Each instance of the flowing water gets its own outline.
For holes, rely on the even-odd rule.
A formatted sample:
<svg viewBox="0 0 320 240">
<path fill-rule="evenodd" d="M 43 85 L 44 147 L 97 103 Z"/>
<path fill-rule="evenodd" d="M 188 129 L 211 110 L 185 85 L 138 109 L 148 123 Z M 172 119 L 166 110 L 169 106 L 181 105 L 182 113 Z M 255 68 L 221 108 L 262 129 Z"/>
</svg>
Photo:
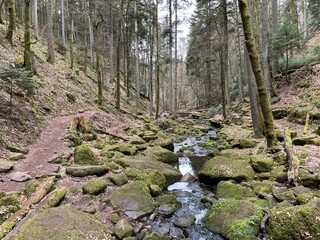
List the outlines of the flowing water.
<svg viewBox="0 0 320 240">
<path fill-rule="evenodd" d="M 177 201 L 181 202 L 181 207 L 171 216 L 167 217 L 160 215 L 156 218 L 152 225 L 151 230 L 160 234 L 161 235 L 165 235 L 169 234 L 172 238 L 180 239 L 201 240 L 223 240 L 224 238 L 207 230 L 202 224 L 202 220 L 209 209 L 201 202 L 201 197 L 204 196 L 204 192 L 206 187 L 196 180 L 191 182 L 177 182 L 169 186 L 166 194 L 173 194 L 177 196 Z M 191 137 L 180 143 L 176 143 L 174 150 L 177 154 L 182 147 L 192 146 L 194 150 L 186 155 L 179 157 L 179 164 L 175 167 L 184 175 L 189 173 L 196 177 L 198 176 L 198 173 L 203 164 L 209 159 L 209 152 L 198 144 L 205 141 L 211 136 L 215 135 L 216 131 L 212 130 L 200 138 Z M 195 224 L 186 228 L 177 227 L 174 223 L 178 218 L 186 216 L 187 215 L 191 215 L 195 217 Z M 213 194 L 210 196 L 215 200 Z"/>
</svg>

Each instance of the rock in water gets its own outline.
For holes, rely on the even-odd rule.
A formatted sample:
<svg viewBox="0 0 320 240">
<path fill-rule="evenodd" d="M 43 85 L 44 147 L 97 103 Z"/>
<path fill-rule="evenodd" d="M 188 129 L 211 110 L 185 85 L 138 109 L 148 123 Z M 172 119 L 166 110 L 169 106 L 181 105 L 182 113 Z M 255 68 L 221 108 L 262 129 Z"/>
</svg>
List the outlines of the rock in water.
<svg viewBox="0 0 320 240">
<path fill-rule="evenodd" d="M 192 226 L 195 222 L 196 218 L 195 217 L 191 215 L 190 215 L 187 214 L 183 215 L 177 218 L 173 221 L 174 224 L 179 227 L 188 228 Z"/>
</svg>

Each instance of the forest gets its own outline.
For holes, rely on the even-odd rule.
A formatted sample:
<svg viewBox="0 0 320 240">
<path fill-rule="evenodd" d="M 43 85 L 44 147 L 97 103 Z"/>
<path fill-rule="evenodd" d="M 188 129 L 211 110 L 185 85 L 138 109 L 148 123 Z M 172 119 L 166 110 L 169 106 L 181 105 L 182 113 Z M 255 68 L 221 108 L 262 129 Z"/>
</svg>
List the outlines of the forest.
<svg viewBox="0 0 320 240">
<path fill-rule="evenodd" d="M 0 239 L 47 239 L 58 240 L 75 239 L 156 240 L 189 239 L 193 240 L 254 239 L 288 240 L 295 239 L 320 239 L 320 0 L 50 0 L 0 0 Z"/>
</svg>

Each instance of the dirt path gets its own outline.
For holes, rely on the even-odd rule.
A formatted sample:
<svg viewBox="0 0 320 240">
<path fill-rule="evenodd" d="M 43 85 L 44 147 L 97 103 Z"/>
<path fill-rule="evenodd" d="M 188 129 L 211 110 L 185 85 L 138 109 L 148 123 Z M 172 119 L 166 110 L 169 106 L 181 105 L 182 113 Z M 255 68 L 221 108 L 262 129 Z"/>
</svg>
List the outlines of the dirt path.
<svg viewBox="0 0 320 240">
<path fill-rule="evenodd" d="M 52 164 L 48 162 L 50 160 L 56 155 L 70 151 L 64 138 L 64 137 L 73 118 L 77 116 L 83 116 L 86 118 L 90 118 L 97 112 L 93 111 L 88 111 L 86 112 L 72 115 L 56 117 L 49 120 L 48 124 L 43 130 L 38 138 L 33 145 L 30 146 L 30 150 L 25 159 L 21 160 L 15 165 L 14 169 L 9 172 L 5 174 L 0 174 L 0 190 L 3 190 L 7 192 L 23 191 L 27 182 L 18 182 L 10 180 L 9 176 L 13 174 L 21 172 L 25 172 L 33 178 L 40 175 L 45 174 L 49 175 L 57 173 L 59 170 L 59 166 Z"/>
</svg>

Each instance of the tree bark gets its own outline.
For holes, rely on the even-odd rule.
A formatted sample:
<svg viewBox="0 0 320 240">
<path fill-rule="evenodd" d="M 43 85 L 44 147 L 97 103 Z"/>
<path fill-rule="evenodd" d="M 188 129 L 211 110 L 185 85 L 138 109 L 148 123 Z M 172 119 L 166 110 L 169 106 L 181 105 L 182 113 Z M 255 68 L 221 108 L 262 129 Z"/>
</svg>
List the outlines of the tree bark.
<svg viewBox="0 0 320 240">
<path fill-rule="evenodd" d="M 52 64 L 54 63 L 55 57 L 54 49 L 53 24 L 53 4 L 52 0 L 48 0 L 47 3 L 47 19 L 48 23 L 47 30 L 47 36 L 48 54 L 48 62 Z"/>
<path fill-rule="evenodd" d="M 266 92 L 266 86 L 263 77 L 259 61 L 258 52 L 255 43 L 251 22 L 250 18 L 250 14 L 248 10 L 247 0 L 239 0 L 239 8 L 241 15 L 243 26 L 246 43 L 248 50 L 252 67 L 257 85 L 261 108 L 264 119 L 265 130 L 265 134 L 267 142 L 267 147 L 271 148 L 275 147 L 277 143 L 276 135 L 275 135 L 271 105 Z"/>
<path fill-rule="evenodd" d="M 13 44 L 13 34 L 15 30 L 16 26 L 15 21 L 16 23 L 16 18 L 15 5 L 13 0 L 8 0 L 9 19 L 9 23 L 8 28 L 6 35 L 6 37 L 11 44 L 12 46 Z"/>
<path fill-rule="evenodd" d="M 74 65 L 74 53 L 73 49 L 74 37 L 74 21 L 73 12 L 71 15 L 71 26 L 70 41 L 70 60 L 71 58 L 70 68 L 73 69 Z M 86 74 L 86 71 L 85 72 Z"/>
<path fill-rule="evenodd" d="M 276 34 L 278 30 L 278 0 L 272 0 L 272 42 L 276 42 L 275 41 Z M 276 76 L 279 68 L 278 65 L 278 53 L 276 49 L 274 48 L 273 47 L 272 56 L 271 66 L 272 68 L 272 75 L 273 77 Z"/>
<path fill-rule="evenodd" d="M 138 110 L 140 107 L 140 77 L 139 58 L 139 45 L 138 26 L 138 21 L 137 4 L 137 0 L 135 2 L 135 10 L 134 8 L 135 14 L 135 71 L 136 89 L 136 106 Z"/>
<path fill-rule="evenodd" d="M 113 84 L 114 70 L 113 52 L 114 50 L 114 31 L 113 26 L 114 22 L 113 13 L 113 0 L 110 0 L 110 5 L 109 3 L 110 11 L 110 16 L 109 33 L 109 60 L 110 74 L 110 78 L 109 82 L 111 86 Z"/>
<path fill-rule="evenodd" d="M 168 77 L 168 109 L 169 113 L 172 113 L 173 111 L 173 89 L 172 68 L 172 55 L 173 41 L 172 36 L 173 32 L 172 23 L 172 0 L 170 0 L 168 1 L 169 7 L 169 45 L 168 43 L 169 49 L 168 53 L 169 55 Z"/>
<path fill-rule="evenodd" d="M 158 0 L 156 0 L 156 10 L 155 17 L 156 21 L 154 21 L 155 26 L 156 42 L 156 79 L 155 86 L 156 84 L 155 102 L 156 107 L 155 114 L 155 115 L 156 120 L 159 116 L 160 97 L 160 66 L 159 59 L 160 61 L 159 50 L 159 35 L 158 16 L 158 9 L 159 5 Z"/>
<path fill-rule="evenodd" d="M 103 87 L 101 74 L 100 63 L 100 56 L 97 51 L 96 54 L 96 70 L 97 74 L 98 88 L 98 105 L 101 106 L 102 106 L 103 101 L 102 96 Z"/>
<path fill-rule="evenodd" d="M 64 0 L 61 0 L 61 24 L 62 40 L 62 44 L 64 48 L 66 45 L 65 27 L 65 15 Z"/>
<path fill-rule="evenodd" d="M 2 15 L 3 17 L 2 13 L 3 15 L 3 8 L 4 0 L 0 0 L 0 24 L 3 24 L 4 23 Z"/>
<path fill-rule="evenodd" d="M 39 32 L 38 15 L 38 10 L 37 12 L 38 6 L 38 0 L 33 0 L 31 1 L 32 5 L 31 9 L 32 11 L 32 23 L 34 31 L 35 37 L 38 38 L 39 36 Z"/>
<path fill-rule="evenodd" d="M 174 107 L 173 109 L 175 113 L 177 110 L 177 100 L 178 102 L 177 95 L 177 84 L 178 72 L 177 68 L 178 62 L 178 4 L 177 0 L 175 0 L 174 5 L 175 3 L 175 21 L 174 26 L 175 30 L 174 35 L 175 40 L 174 41 L 175 46 L 174 49 Z"/>
<path fill-rule="evenodd" d="M 32 73 L 32 69 L 31 50 L 31 30 L 30 11 L 30 0 L 25 0 L 25 23 L 24 42 L 24 65 L 26 70 L 30 72 L 31 75 Z"/>
</svg>

